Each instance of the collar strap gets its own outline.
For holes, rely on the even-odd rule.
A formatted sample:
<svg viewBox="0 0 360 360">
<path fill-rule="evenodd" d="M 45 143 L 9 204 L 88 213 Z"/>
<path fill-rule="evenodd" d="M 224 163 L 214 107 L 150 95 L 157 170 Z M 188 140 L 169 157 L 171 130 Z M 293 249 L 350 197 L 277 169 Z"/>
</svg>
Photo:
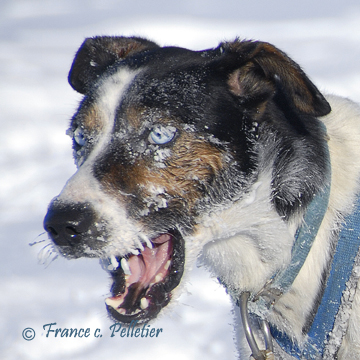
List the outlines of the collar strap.
<svg viewBox="0 0 360 360">
<path fill-rule="evenodd" d="M 268 309 L 272 305 L 285 293 L 289 291 L 294 281 L 301 269 L 311 249 L 328 208 L 330 194 L 331 174 L 331 166 L 329 150 L 326 140 L 324 140 L 324 161 L 326 165 L 323 186 L 314 196 L 307 208 L 301 225 L 295 233 L 291 256 L 291 260 L 288 266 L 278 271 L 265 285 L 251 300 L 257 303 L 255 308 L 262 313 Z M 324 134 L 326 134 L 326 127 L 322 122 L 321 124 Z"/>
<path fill-rule="evenodd" d="M 290 264 L 284 269 L 275 274 L 267 283 L 261 291 L 251 298 L 251 302 L 247 303 L 249 293 L 242 293 L 240 297 L 239 306 L 246 337 L 252 351 L 252 355 L 255 360 L 259 360 L 266 359 L 264 352 L 259 351 L 254 340 L 251 336 L 251 328 L 247 319 L 247 311 L 258 315 L 260 319 L 263 319 L 265 314 L 272 305 L 285 293 L 289 290 L 305 261 L 316 237 L 328 207 L 330 192 L 330 175 L 328 175 L 324 188 L 316 194 L 314 198 L 308 207 L 302 226 L 297 230 L 292 250 L 292 254 Z M 312 346 L 305 350 L 300 350 L 290 339 L 287 335 L 278 331 L 276 327 L 270 325 L 270 329 L 271 335 L 287 353 L 300 359 L 297 354 L 305 355 L 308 352 L 311 356 L 304 359 L 318 359 L 312 356 L 317 353 Z M 269 355 L 273 352 L 267 347 L 266 351 Z"/>
<path fill-rule="evenodd" d="M 312 201 L 309 205 L 306 213 L 304 217 L 303 225 L 296 231 L 294 244 L 292 250 L 291 262 L 286 268 L 275 275 L 272 287 L 280 289 L 285 294 L 290 288 L 301 269 L 311 249 L 326 212 L 327 211 L 330 194 L 330 184 L 328 180 L 327 183 L 323 189 L 318 193 L 317 193 Z"/>
<path fill-rule="evenodd" d="M 289 290 L 302 267 L 311 249 L 328 207 L 330 192 L 330 186 L 329 181 L 326 181 L 325 187 L 317 194 L 309 205 L 306 213 L 304 217 L 303 225 L 298 229 L 295 235 L 295 239 L 292 250 L 291 260 L 288 266 L 275 274 L 255 296 L 253 296 L 252 301 L 260 303 L 256 306 L 259 306 L 268 308 L 276 302 L 279 297 L 280 297 Z"/>
</svg>

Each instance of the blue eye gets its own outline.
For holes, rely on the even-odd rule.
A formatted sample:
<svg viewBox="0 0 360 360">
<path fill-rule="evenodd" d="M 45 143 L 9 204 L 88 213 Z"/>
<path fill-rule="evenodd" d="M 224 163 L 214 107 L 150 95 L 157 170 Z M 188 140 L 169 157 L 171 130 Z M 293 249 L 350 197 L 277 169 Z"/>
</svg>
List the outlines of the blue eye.
<svg viewBox="0 0 360 360">
<path fill-rule="evenodd" d="M 176 132 L 176 128 L 172 126 L 168 126 L 156 125 L 152 130 L 149 135 L 149 142 L 153 144 L 161 145 L 170 142 L 174 137 Z"/>
<path fill-rule="evenodd" d="M 80 146 L 86 145 L 85 144 L 86 140 L 83 129 L 82 130 L 79 126 L 74 132 L 73 134 L 73 138 L 76 143 Z"/>
</svg>

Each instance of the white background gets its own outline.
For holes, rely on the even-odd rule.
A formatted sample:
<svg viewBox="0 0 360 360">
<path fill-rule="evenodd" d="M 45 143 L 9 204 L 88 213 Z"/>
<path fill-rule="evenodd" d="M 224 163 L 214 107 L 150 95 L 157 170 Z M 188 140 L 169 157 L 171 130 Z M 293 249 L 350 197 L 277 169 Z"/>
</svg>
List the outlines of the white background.
<svg viewBox="0 0 360 360">
<path fill-rule="evenodd" d="M 176 2 L 168 0 L 130 0 L 126 1 L 104 0 L 0 0 L 0 267 L 0 358 L 7 360 L 35 359 L 40 360 L 64 359 L 91 360 L 107 358 L 126 359 L 235 359 L 236 355 L 233 343 L 231 306 L 223 289 L 201 269 L 195 269 L 188 290 L 173 310 L 151 325 L 164 330 L 157 339 L 144 339 L 110 338 L 109 327 L 112 323 L 107 319 L 104 300 L 109 293 L 110 280 L 95 260 L 56 260 L 46 267 L 39 264 L 37 256 L 44 244 L 29 247 L 29 243 L 47 239 L 42 230 L 42 222 L 49 200 L 59 193 L 66 180 L 75 170 L 72 160 L 70 139 L 64 133 L 81 97 L 67 85 L 67 76 L 74 54 L 85 37 L 100 35 L 138 35 L 147 37 L 163 45 L 176 45 L 197 49 L 213 47 L 223 40 L 231 40 L 237 37 L 271 42 L 286 52 L 300 64 L 321 90 L 341 94 L 360 102 L 360 5 L 358 0 L 300 0 L 295 2 L 286 0 L 225 0 L 219 1 L 184 0 Z M 86 339 L 46 338 L 42 325 L 56 321 L 58 327 L 101 329 L 103 337 L 98 339 L 92 336 Z M 25 341 L 22 337 L 22 330 L 31 326 L 36 332 L 35 340 Z"/>
</svg>

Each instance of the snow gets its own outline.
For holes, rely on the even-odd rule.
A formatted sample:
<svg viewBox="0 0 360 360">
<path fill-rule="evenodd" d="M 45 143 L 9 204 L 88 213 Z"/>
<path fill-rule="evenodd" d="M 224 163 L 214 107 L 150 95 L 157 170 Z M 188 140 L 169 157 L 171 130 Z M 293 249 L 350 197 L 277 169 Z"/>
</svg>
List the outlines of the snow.
<svg viewBox="0 0 360 360">
<path fill-rule="evenodd" d="M 264 1 L 236 0 L 185 0 L 176 3 L 168 0 L 143 1 L 91 0 L 2 0 L 0 4 L 0 124 L 0 248 L 0 358 L 7 360 L 19 359 L 54 360 L 60 359 L 91 360 L 109 357 L 140 359 L 201 359 L 236 358 L 233 342 L 231 306 L 224 290 L 203 269 L 194 269 L 188 289 L 189 293 L 181 297 L 178 303 L 150 326 L 162 330 L 157 338 L 111 337 L 111 321 L 107 318 L 104 302 L 109 293 L 110 280 L 96 260 L 85 259 L 69 261 L 60 257 L 47 266 L 38 264 L 38 253 L 48 242 L 29 247 L 29 243 L 48 239 L 43 233 L 42 222 L 50 199 L 59 193 L 66 181 L 76 171 L 72 160 L 71 139 L 64 133 L 81 97 L 67 84 L 67 76 L 74 54 L 85 37 L 99 35 L 143 35 L 163 45 L 176 45 L 197 49 L 213 47 L 223 40 L 237 37 L 259 39 L 273 43 L 294 58 L 322 90 L 350 97 L 360 102 L 360 5 L 358 0 L 327 0 L 290 2 L 286 0 Z M 54 322 L 58 328 L 91 328 L 91 336 L 85 338 L 47 337 L 43 326 Z M 23 340 L 22 331 L 28 327 L 35 329 L 36 335 L 32 341 Z M 98 338 L 92 335 L 99 328 L 103 336 Z"/>
</svg>

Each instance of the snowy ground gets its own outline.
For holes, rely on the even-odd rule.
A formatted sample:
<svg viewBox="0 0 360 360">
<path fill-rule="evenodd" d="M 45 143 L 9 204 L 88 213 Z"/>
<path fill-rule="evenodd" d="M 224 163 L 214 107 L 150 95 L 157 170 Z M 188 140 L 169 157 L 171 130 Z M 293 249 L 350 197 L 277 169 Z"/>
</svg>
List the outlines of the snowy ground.
<svg viewBox="0 0 360 360">
<path fill-rule="evenodd" d="M 0 358 L 7 360 L 24 359 L 49 360 L 56 359 L 93 360 L 103 358 L 160 359 L 235 359 L 235 349 L 232 341 L 231 306 L 222 288 L 199 268 L 194 271 L 188 294 L 184 295 L 171 314 L 163 317 L 151 326 L 164 329 L 159 338 L 143 339 L 110 337 L 111 322 L 107 319 L 104 302 L 109 289 L 109 280 L 95 260 L 70 261 L 58 259 L 46 267 L 38 263 L 37 256 L 42 244 L 30 247 L 29 243 L 43 239 L 42 221 L 49 200 L 59 192 L 67 178 L 74 172 L 69 139 L 64 134 L 70 118 L 80 98 L 67 84 L 67 75 L 73 55 L 85 37 L 102 34 L 143 35 L 165 45 L 177 45 L 198 49 L 216 46 L 219 41 L 236 37 L 260 39 L 274 43 L 299 62 L 314 81 L 323 90 L 344 95 L 360 102 L 360 6 L 358 0 L 311 0 L 292 2 L 285 0 L 237 0 L 209 1 L 183 0 L 177 4 L 169 0 L 144 1 L 86 0 L 0 0 L 0 238 Z M 74 339 L 46 337 L 43 325 L 56 322 L 58 328 L 90 328 L 92 333 L 88 338 Z M 31 341 L 23 340 L 22 331 L 29 326 L 35 330 L 37 336 Z M 92 334 L 99 328 L 103 337 L 95 338 Z"/>
</svg>

